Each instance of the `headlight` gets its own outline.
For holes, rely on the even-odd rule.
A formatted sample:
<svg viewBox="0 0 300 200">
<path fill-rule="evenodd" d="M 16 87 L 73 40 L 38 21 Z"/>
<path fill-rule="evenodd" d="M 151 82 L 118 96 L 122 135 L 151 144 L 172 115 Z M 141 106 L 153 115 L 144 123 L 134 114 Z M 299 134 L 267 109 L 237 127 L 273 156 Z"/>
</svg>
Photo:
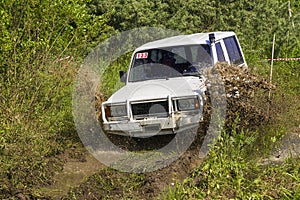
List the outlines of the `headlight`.
<svg viewBox="0 0 300 200">
<path fill-rule="evenodd" d="M 182 111 L 193 110 L 199 109 L 200 107 L 198 98 L 187 98 L 183 99 L 178 99 L 177 102 L 177 107 L 178 111 Z"/>
<path fill-rule="evenodd" d="M 109 105 L 105 106 L 105 113 L 106 117 L 122 117 L 127 116 L 127 112 L 126 105 L 110 105 L 108 106 Z"/>
</svg>

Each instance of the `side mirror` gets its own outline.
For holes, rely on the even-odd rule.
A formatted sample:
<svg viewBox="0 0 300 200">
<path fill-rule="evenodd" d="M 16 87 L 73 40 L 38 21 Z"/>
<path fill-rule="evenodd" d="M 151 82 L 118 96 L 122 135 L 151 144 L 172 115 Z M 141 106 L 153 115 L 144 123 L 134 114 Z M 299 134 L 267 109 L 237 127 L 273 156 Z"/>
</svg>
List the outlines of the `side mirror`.
<svg viewBox="0 0 300 200">
<path fill-rule="evenodd" d="M 216 34 L 212 33 L 210 34 L 209 35 L 209 40 L 211 45 L 215 43 L 215 35 Z"/>
<path fill-rule="evenodd" d="M 126 71 L 119 71 L 120 79 L 121 82 L 125 83 L 127 78 L 127 76 Z"/>
</svg>

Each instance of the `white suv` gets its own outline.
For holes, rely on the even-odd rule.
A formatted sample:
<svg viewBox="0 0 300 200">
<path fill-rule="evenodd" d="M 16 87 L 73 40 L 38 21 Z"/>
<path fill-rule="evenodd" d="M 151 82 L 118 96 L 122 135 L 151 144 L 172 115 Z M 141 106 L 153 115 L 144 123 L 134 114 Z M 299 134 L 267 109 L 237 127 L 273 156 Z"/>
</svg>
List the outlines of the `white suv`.
<svg viewBox="0 0 300 200">
<path fill-rule="evenodd" d="M 120 72 L 120 79 L 127 84 L 113 94 L 101 107 L 104 130 L 109 133 L 129 136 L 134 137 L 147 137 L 155 135 L 168 134 L 174 134 L 187 128 L 198 126 L 199 122 L 203 119 L 203 106 L 205 101 L 206 83 L 205 77 L 201 73 L 202 68 L 212 67 L 218 62 L 224 62 L 247 67 L 239 42 L 234 32 L 213 32 L 209 33 L 199 33 L 188 35 L 181 35 L 151 42 L 143 45 L 135 50 L 133 53 L 128 72 Z"/>
</svg>

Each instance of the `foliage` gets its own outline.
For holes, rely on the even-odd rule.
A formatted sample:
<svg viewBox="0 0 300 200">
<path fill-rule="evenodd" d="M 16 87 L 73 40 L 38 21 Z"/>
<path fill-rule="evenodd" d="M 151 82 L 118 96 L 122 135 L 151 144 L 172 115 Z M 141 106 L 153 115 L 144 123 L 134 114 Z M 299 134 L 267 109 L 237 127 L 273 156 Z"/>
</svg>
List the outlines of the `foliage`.
<svg viewBox="0 0 300 200">
<path fill-rule="evenodd" d="M 103 74 L 102 79 L 102 81 L 101 92 L 107 96 L 108 97 L 111 95 L 118 89 L 124 85 L 125 84 L 120 81 L 119 71 L 126 71 L 128 68 L 131 57 L 131 54 L 127 54 L 119 58 L 110 65 Z"/>
<path fill-rule="evenodd" d="M 94 43 L 104 39 L 109 29 L 102 18 L 89 15 L 85 7 L 87 1 L 62 1 L 58 0 L 38 2 L 34 0 L 26 1 L 5 1 L 0 2 L 1 22 L 0 37 L 1 43 L 0 70 L 0 108 L 0 131 L 1 137 L 0 156 L 1 169 L 0 198 L 15 196 L 19 193 L 30 194 L 35 185 L 43 185 L 51 183 L 51 178 L 55 172 L 61 168 L 61 163 L 55 156 L 61 152 L 73 142 L 78 142 L 72 117 L 72 111 L 71 96 L 73 80 L 78 66 L 74 61 L 80 61 L 87 52 L 88 47 Z M 73 59 L 60 59 L 68 55 L 72 55 Z"/>
</svg>

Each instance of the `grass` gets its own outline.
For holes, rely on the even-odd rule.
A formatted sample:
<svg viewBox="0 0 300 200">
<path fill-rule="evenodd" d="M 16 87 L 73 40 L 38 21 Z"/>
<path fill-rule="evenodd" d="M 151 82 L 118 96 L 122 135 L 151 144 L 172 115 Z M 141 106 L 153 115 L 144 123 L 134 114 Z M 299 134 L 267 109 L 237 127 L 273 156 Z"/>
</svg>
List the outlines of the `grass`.
<svg viewBox="0 0 300 200">
<path fill-rule="evenodd" d="M 58 63 L 48 66 L 40 66 L 34 69 L 25 69 L 12 77 L 0 86 L 1 93 L 0 98 L 1 103 L 0 118 L 0 132 L 1 136 L 0 157 L 1 168 L 0 173 L 0 199 L 7 198 L 21 194 L 31 196 L 34 188 L 38 185 L 46 185 L 51 183 L 51 178 L 55 172 L 62 169 L 62 162 L 54 156 L 65 150 L 71 143 L 78 142 L 78 138 L 74 128 L 71 112 L 71 107 L 72 77 L 74 77 L 76 70 L 75 66 L 66 67 Z"/>
<path fill-rule="evenodd" d="M 251 199 L 280 199 L 284 198 L 291 199 L 295 199 L 299 198 L 300 192 L 299 172 L 300 168 L 300 158 L 286 160 L 282 165 L 261 165 L 257 164 L 257 160 L 250 159 L 247 152 L 252 148 L 254 143 L 253 136 L 245 133 L 233 133 L 230 135 L 224 132 L 213 149 L 210 153 L 207 159 L 196 169 L 192 173 L 183 183 L 177 183 L 174 188 L 169 188 L 167 193 L 164 195 L 164 199 Z"/>
</svg>

